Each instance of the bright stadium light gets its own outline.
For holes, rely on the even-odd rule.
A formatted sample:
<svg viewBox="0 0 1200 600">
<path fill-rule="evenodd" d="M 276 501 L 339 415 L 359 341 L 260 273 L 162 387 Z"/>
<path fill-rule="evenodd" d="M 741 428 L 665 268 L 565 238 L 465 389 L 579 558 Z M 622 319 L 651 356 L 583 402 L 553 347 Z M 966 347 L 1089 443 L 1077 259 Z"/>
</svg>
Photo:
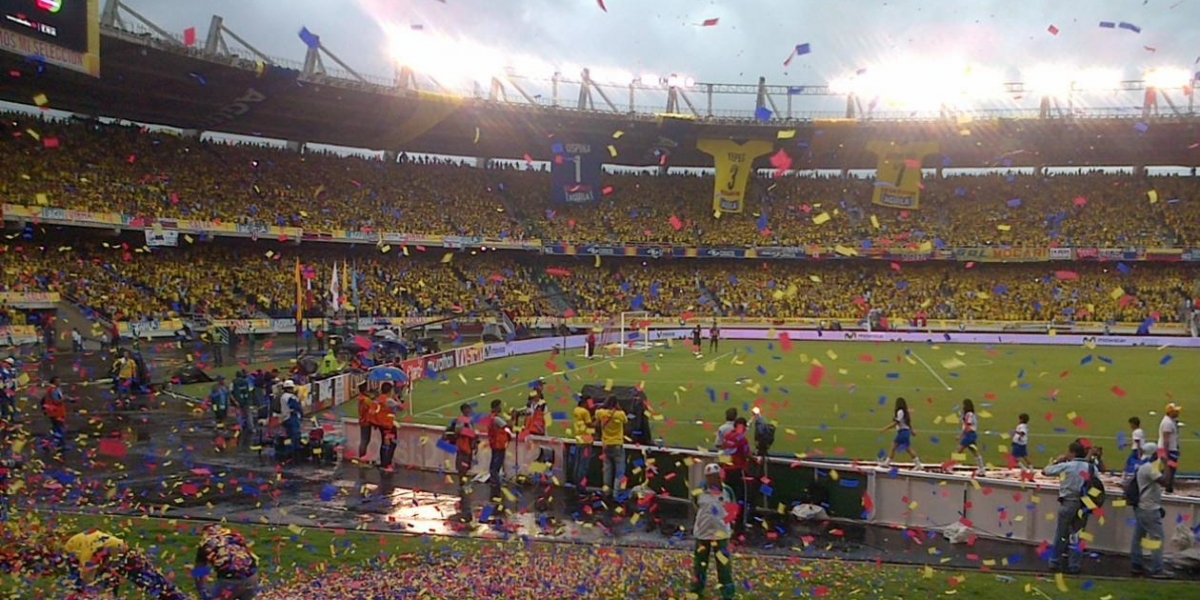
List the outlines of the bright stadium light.
<svg viewBox="0 0 1200 600">
<path fill-rule="evenodd" d="M 1034 67 L 1023 73 L 1023 79 L 1026 86 L 1041 95 L 1058 97 L 1069 95 L 1071 88 L 1072 76 L 1075 70 L 1069 67 L 1043 64 Z"/>
<path fill-rule="evenodd" d="M 1147 86 L 1160 89 L 1170 89 L 1183 88 L 1191 85 L 1193 78 L 1193 74 L 1185 69 L 1170 67 L 1159 67 L 1150 70 L 1144 73 L 1144 80 Z"/>
<path fill-rule="evenodd" d="M 1090 68 L 1077 72 L 1073 78 L 1074 89 L 1078 90 L 1099 91 L 1109 91 L 1119 89 L 1122 78 L 1122 74 L 1119 70 L 1102 68 Z"/>
</svg>

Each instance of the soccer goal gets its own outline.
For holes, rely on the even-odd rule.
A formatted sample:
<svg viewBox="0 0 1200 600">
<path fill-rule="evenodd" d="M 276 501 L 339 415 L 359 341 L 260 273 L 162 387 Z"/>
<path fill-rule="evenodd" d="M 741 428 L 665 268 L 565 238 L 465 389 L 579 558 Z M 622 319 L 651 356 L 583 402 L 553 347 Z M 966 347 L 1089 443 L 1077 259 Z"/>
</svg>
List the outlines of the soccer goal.
<svg viewBox="0 0 1200 600">
<path fill-rule="evenodd" d="M 630 311 L 620 313 L 619 331 L 620 335 L 618 348 L 620 356 L 624 356 L 627 351 L 643 352 L 652 349 L 653 345 L 651 342 L 649 333 L 650 315 L 647 311 Z"/>
</svg>

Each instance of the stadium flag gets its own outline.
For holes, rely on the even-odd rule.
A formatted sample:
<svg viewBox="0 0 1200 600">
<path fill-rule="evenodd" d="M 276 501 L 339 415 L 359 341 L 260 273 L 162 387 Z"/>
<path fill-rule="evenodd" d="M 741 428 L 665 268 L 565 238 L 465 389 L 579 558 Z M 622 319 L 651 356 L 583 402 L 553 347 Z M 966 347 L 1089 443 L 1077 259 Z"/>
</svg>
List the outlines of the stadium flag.
<svg viewBox="0 0 1200 600">
<path fill-rule="evenodd" d="M 357 271 L 357 260 L 356 262 L 350 276 L 351 280 L 352 302 L 356 311 L 359 310 L 359 297 L 358 282 L 359 274 Z"/>
<path fill-rule="evenodd" d="M 697 150 L 713 156 L 715 169 L 713 209 L 724 213 L 740 213 L 743 209 L 746 189 L 755 159 L 771 152 L 774 146 L 772 141 L 754 140 L 739 144 L 731 140 L 709 139 L 699 139 L 697 143 Z"/>
<path fill-rule="evenodd" d="M 872 200 L 873 204 L 904 210 L 919 210 L 922 172 L 921 168 L 924 157 L 939 151 L 939 144 L 935 142 L 913 142 L 901 144 L 883 140 L 873 140 L 867 143 L 867 150 L 878 157 L 876 179 Z"/>
<path fill-rule="evenodd" d="M 303 299 L 301 265 L 298 256 L 295 260 L 294 276 L 295 290 L 295 317 L 298 328 L 303 315 Z"/>
<path fill-rule="evenodd" d="M 329 287 L 331 307 L 333 312 L 337 312 L 341 306 L 341 298 L 339 294 L 340 287 L 339 284 L 339 277 L 338 266 L 335 261 Z"/>
<path fill-rule="evenodd" d="M 340 283 L 340 292 L 339 297 L 342 303 L 345 303 L 347 296 L 347 289 L 348 281 L 353 275 L 351 271 L 349 270 L 347 261 L 343 259 L 342 277 Z"/>
</svg>

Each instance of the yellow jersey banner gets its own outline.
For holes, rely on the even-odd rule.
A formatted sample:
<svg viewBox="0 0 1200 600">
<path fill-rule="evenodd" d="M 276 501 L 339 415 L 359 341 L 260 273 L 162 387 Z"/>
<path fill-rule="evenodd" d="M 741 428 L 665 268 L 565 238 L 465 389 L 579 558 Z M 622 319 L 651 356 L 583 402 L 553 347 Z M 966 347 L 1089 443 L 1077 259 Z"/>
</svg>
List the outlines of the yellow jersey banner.
<svg viewBox="0 0 1200 600">
<path fill-rule="evenodd" d="M 874 204 L 898 209 L 913 210 L 919 209 L 922 172 L 921 167 L 925 156 L 939 152 L 939 144 L 935 142 L 911 142 L 902 144 L 879 140 L 874 140 L 867 143 L 867 150 L 878 156 L 876 180 L 872 200 Z"/>
<path fill-rule="evenodd" d="M 714 157 L 715 175 L 713 210 L 725 213 L 739 213 L 743 211 L 746 189 L 755 159 L 770 152 L 774 146 L 773 142 L 761 140 L 750 141 L 740 144 L 731 140 L 701 139 L 697 141 L 697 149 Z"/>
</svg>

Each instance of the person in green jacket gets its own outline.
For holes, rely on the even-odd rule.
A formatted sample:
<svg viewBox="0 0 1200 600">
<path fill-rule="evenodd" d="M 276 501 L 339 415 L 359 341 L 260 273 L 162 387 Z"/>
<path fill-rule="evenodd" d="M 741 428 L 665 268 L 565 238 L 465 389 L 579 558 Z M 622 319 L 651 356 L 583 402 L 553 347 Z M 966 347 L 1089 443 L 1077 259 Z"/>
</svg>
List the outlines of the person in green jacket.
<svg viewBox="0 0 1200 600">
<path fill-rule="evenodd" d="M 342 365 L 338 361 L 332 348 L 331 347 L 325 354 L 318 369 L 318 376 L 325 376 L 334 374 L 338 372 L 342 369 Z"/>
</svg>

